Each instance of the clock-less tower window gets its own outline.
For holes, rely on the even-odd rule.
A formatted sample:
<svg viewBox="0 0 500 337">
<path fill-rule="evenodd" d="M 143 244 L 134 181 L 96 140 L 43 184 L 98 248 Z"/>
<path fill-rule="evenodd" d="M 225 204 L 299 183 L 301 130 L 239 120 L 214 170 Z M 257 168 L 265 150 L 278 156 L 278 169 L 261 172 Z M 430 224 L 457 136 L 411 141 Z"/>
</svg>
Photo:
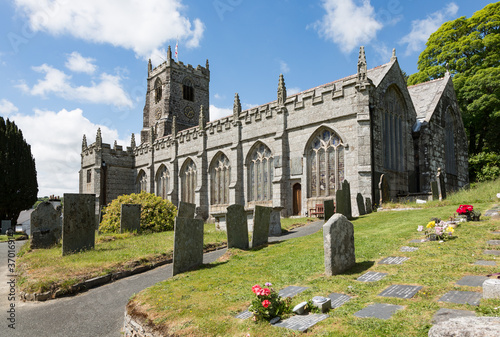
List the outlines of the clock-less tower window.
<svg viewBox="0 0 500 337">
<path fill-rule="evenodd" d="M 161 100 L 162 94 L 162 83 L 160 79 L 161 78 L 157 78 L 155 82 L 154 88 L 155 94 L 155 103 L 157 103 Z"/>
<path fill-rule="evenodd" d="M 189 78 L 185 78 L 183 82 L 183 99 L 190 101 L 194 101 L 194 87 L 191 80 Z"/>
</svg>

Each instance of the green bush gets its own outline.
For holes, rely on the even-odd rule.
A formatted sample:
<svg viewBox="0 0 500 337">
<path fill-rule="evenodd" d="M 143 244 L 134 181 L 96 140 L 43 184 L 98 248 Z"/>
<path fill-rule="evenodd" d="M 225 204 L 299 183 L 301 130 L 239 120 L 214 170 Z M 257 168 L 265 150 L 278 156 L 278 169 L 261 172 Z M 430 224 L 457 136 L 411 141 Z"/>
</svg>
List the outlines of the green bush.
<svg viewBox="0 0 500 337">
<path fill-rule="evenodd" d="M 150 193 L 142 192 L 138 194 L 122 195 L 114 200 L 103 209 L 104 214 L 98 230 L 103 233 L 118 233 L 120 228 L 121 204 L 141 204 L 141 214 L 140 227 L 142 232 L 160 232 L 174 230 L 174 219 L 177 213 L 177 208 L 169 201 Z"/>
<path fill-rule="evenodd" d="M 481 182 L 495 179 L 500 177 L 500 155 L 496 153 L 492 152 L 488 153 L 486 152 L 482 152 L 469 158 L 469 177 L 471 181 L 476 182 Z"/>
</svg>

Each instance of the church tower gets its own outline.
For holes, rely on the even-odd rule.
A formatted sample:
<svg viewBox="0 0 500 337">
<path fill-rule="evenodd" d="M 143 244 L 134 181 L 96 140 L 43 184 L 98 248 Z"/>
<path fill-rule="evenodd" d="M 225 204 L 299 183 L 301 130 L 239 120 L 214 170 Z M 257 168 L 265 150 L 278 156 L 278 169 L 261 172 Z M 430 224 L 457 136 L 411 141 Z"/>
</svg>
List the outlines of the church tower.
<svg viewBox="0 0 500 337">
<path fill-rule="evenodd" d="M 148 63 L 147 90 L 143 114 L 143 128 L 141 132 L 141 143 L 150 142 L 152 132 L 154 140 L 170 134 L 172 128 L 172 124 L 175 115 L 177 132 L 178 131 L 199 125 L 201 105 L 205 108 L 204 119 L 206 124 L 209 120 L 209 89 L 210 75 L 208 59 L 204 68 L 199 65 L 195 68 L 190 64 L 184 65 L 181 61 L 177 62 L 173 59 L 170 45 L 167 52 L 167 60 L 153 69 L 150 59 Z"/>
</svg>

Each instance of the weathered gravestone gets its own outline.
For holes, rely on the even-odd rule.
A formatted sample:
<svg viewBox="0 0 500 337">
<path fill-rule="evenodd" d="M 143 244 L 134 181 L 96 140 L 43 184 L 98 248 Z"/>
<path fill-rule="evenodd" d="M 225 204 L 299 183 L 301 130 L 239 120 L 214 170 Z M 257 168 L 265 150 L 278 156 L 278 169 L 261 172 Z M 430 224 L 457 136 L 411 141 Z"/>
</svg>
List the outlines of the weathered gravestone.
<svg viewBox="0 0 500 337">
<path fill-rule="evenodd" d="M 442 173 L 441 168 L 438 168 L 438 172 L 436 176 L 437 177 L 438 191 L 439 195 L 439 199 L 440 201 L 446 199 L 446 190 L 444 178 L 444 174 Z"/>
<path fill-rule="evenodd" d="M 380 193 L 380 198 L 379 205 L 382 206 L 382 204 L 390 201 L 390 197 L 389 184 L 387 179 L 383 173 L 380 178 L 379 184 L 378 186 Z"/>
<path fill-rule="evenodd" d="M 1 223 L 1 234 L 6 234 L 7 230 L 11 228 L 11 221 L 9 220 L 2 220 Z"/>
<path fill-rule="evenodd" d="M 95 240 L 95 203 L 96 199 L 95 194 L 64 194 L 64 207 L 63 212 L 64 216 L 63 221 L 62 246 L 62 254 L 65 255 L 71 254 L 79 251 L 88 250 L 94 248 Z"/>
<path fill-rule="evenodd" d="M 256 205 L 254 210 L 253 223 L 253 227 L 252 240 L 251 247 L 254 248 L 261 245 L 266 244 L 268 241 L 269 231 L 270 217 L 272 209 L 271 207 L 268 207 Z"/>
<path fill-rule="evenodd" d="M 372 208 L 373 206 L 372 205 L 371 198 L 366 198 L 365 201 L 365 210 L 367 214 L 369 214 L 372 212 Z"/>
<path fill-rule="evenodd" d="M 135 232 L 133 231 L 140 232 L 141 205 L 140 204 L 122 204 L 121 207 L 120 230 L 121 233 L 128 232 Z"/>
<path fill-rule="evenodd" d="M 337 190 L 336 193 L 336 213 L 338 213 L 342 214 L 348 218 L 346 219 L 352 219 L 352 209 L 350 191 L 350 186 L 348 181 L 344 180 L 341 185 L 341 189 Z"/>
<path fill-rule="evenodd" d="M 325 221 L 328 221 L 329 218 L 335 214 L 335 207 L 334 200 L 330 199 L 326 200 L 325 199 L 323 203 L 324 207 L 324 217 Z"/>
<path fill-rule="evenodd" d="M 174 241 L 173 264 L 173 275 L 179 274 L 203 263 L 203 230 L 204 222 L 200 219 L 176 217 L 174 227 Z"/>
<path fill-rule="evenodd" d="M 233 247 L 241 249 L 248 249 L 249 245 L 248 234 L 247 220 L 247 216 L 243 205 L 234 204 L 227 207 L 226 223 L 226 227 L 228 244 L 228 249 Z"/>
<path fill-rule="evenodd" d="M 371 318 L 386 319 L 390 319 L 393 314 L 398 310 L 404 309 L 404 307 L 399 305 L 388 304 L 382 303 L 375 303 L 368 306 L 363 309 L 354 313 L 355 316 L 363 318 Z"/>
<path fill-rule="evenodd" d="M 325 264 L 325 272 L 327 276 L 330 276 L 339 274 L 355 265 L 354 229 L 352 224 L 346 217 L 341 214 L 334 214 L 323 226 Z"/>
<path fill-rule="evenodd" d="M 439 196 L 438 183 L 437 181 L 432 181 L 431 184 L 432 201 L 433 200 L 439 200 Z"/>
<path fill-rule="evenodd" d="M 279 236 L 282 234 L 281 227 L 281 219 L 280 214 L 281 208 L 273 208 L 270 214 L 269 232 L 269 236 Z"/>
<path fill-rule="evenodd" d="M 189 203 L 181 201 L 180 200 L 178 210 L 177 217 L 186 218 L 191 218 L 191 219 L 195 217 L 196 205 L 196 204 Z"/>
<path fill-rule="evenodd" d="M 365 201 L 361 193 L 357 193 L 356 199 L 358 208 L 359 215 L 364 215 L 366 214 L 365 205 Z"/>
<path fill-rule="evenodd" d="M 486 317 L 463 317 L 453 318 L 439 323 L 432 326 L 428 333 L 428 337 L 441 337 L 445 336 L 462 337 L 478 336 L 485 337 L 496 337 L 500 336 L 500 317 Z"/>
<path fill-rule="evenodd" d="M 61 238 L 61 231 L 62 227 L 60 213 L 60 209 L 56 210 L 50 202 L 46 201 L 39 204 L 35 210 L 31 213 L 30 220 L 30 233 L 32 237 L 30 247 L 34 249 L 48 248 L 58 243 Z"/>
</svg>

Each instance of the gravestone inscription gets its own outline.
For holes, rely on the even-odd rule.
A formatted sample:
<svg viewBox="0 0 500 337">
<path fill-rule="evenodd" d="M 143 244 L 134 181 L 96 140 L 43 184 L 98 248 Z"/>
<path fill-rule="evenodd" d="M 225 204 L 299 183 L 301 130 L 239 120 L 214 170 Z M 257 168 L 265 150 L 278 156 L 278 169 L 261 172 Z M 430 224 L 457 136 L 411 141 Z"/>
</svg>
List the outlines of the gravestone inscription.
<svg viewBox="0 0 500 337">
<path fill-rule="evenodd" d="M 375 282 L 381 280 L 388 275 L 388 273 L 376 272 L 371 271 L 364 274 L 357 278 L 357 281 L 366 282 Z"/>
<path fill-rule="evenodd" d="M 248 249 L 249 245 L 248 235 L 247 216 L 243 205 L 234 204 L 227 207 L 226 224 L 227 232 L 228 248 Z"/>
<path fill-rule="evenodd" d="M 121 204 L 120 231 L 121 233 L 128 232 L 135 232 L 133 231 L 140 232 L 141 205 L 140 204 Z"/>
<path fill-rule="evenodd" d="M 402 285 L 395 284 L 390 286 L 380 293 L 378 296 L 389 297 L 405 298 L 406 299 L 412 298 L 421 288 L 422 290 L 422 286 Z"/>
<path fill-rule="evenodd" d="M 261 245 L 268 243 L 270 217 L 272 209 L 271 207 L 268 207 L 256 205 L 254 211 L 252 240 L 251 247 L 254 248 Z"/>
<path fill-rule="evenodd" d="M 323 226 L 325 274 L 328 276 L 337 275 L 349 269 L 355 265 L 354 227 L 352 223 L 342 214 L 334 214 Z"/>
<path fill-rule="evenodd" d="M 467 275 L 467 276 L 464 277 L 455 283 L 458 285 L 464 286 L 481 287 L 484 281 L 488 279 L 488 277 L 484 276 Z"/>
<path fill-rule="evenodd" d="M 468 291 L 450 291 L 443 296 L 437 301 L 454 303 L 458 304 L 462 304 L 479 305 L 482 294 L 480 293 Z"/>
<path fill-rule="evenodd" d="M 413 252 L 419 249 L 416 247 L 415 247 L 404 246 L 400 248 L 400 252 Z"/>
<path fill-rule="evenodd" d="M 331 293 L 331 294 L 327 296 L 330 298 L 331 302 L 331 308 L 333 309 L 337 308 L 341 306 L 350 300 L 350 296 L 344 294 L 338 293 Z"/>
<path fill-rule="evenodd" d="M 306 315 L 299 315 L 293 316 L 289 318 L 273 325 L 276 326 L 298 331 L 303 332 L 310 328 L 316 324 L 328 318 L 330 316 L 327 314 L 310 314 Z"/>
<path fill-rule="evenodd" d="M 176 217 L 174 225 L 174 240 L 173 263 L 173 275 L 179 274 L 203 263 L 203 230 L 204 222 L 200 219 Z"/>
<path fill-rule="evenodd" d="M 408 257 L 388 257 L 378 262 L 378 264 L 382 264 L 397 265 L 401 264 L 405 261 L 409 259 Z"/>
<path fill-rule="evenodd" d="M 404 309 L 404 307 L 399 305 L 386 304 L 380 303 L 376 303 L 366 307 L 358 312 L 354 313 L 355 316 L 363 318 L 371 318 L 388 319 L 398 310 Z"/>
<path fill-rule="evenodd" d="M 279 291 L 278 295 L 284 298 L 289 297 L 293 297 L 309 288 L 307 287 L 293 286 L 289 286 Z"/>
<path fill-rule="evenodd" d="M 235 318 L 243 319 L 244 320 L 249 318 L 252 317 L 253 313 L 248 310 L 246 310 L 242 312 L 235 316 Z"/>
<path fill-rule="evenodd" d="M 96 201 L 95 194 L 64 194 L 64 208 L 63 212 L 64 216 L 63 220 L 62 243 L 62 256 L 85 250 L 93 249 L 95 244 L 95 203 Z"/>
</svg>

